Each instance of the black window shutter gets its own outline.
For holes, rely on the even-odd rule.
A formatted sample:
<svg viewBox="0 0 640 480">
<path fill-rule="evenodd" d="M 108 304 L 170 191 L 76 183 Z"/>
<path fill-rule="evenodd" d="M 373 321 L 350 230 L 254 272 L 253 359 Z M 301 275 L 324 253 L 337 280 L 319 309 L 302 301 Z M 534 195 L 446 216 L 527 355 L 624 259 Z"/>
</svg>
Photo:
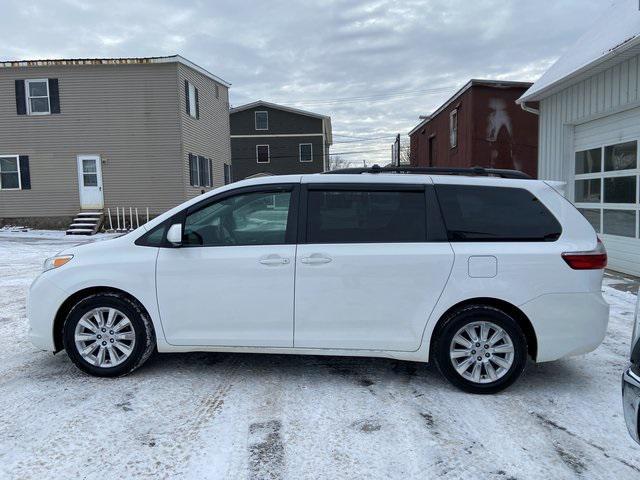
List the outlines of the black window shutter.
<svg viewBox="0 0 640 480">
<path fill-rule="evenodd" d="M 207 160 L 205 157 L 201 156 L 198 157 L 199 165 L 199 185 L 202 186 L 206 186 L 207 184 L 207 171 L 206 173 Z"/>
<path fill-rule="evenodd" d="M 187 80 L 184 81 L 185 89 L 186 111 L 186 112 L 189 116 L 190 112 L 190 108 L 189 89 L 189 84 Z"/>
<path fill-rule="evenodd" d="M 24 190 L 31 190 L 30 174 L 29 161 L 29 157 L 21 155 L 19 158 L 20 176 L 21 188 Z"/>
<path fill-rule="evenodd" d="M 196 119 L 199 119 L 199 93 L 197 88 L 194 88 L 195 95 Z"/>
<path fill-rule="evenodd" d="M 50 100 L 50 109 L 52 114 L 60 114 L 59 86 L 57 78 L 48 79 L 49 94 Z"/>
<path fill-rule="evenodd" d="M 195 161 L 196 157 L 190 153 L 188 155 L 189 159 L 189 163 L 190 185 L 195 187 L 196 183 L 197 169 L 195 163 Z"/>
<path fill-rule="evenodd" d="M 15 80 L 15 87 L 16 107 L 18 115 L 26 115 L 26 108 L 25 85 L 25 80 Z"/>
<path fill-rule="evenodd" d="M 209 166 L 209 186 L 213 186 L 213 163 L 211 159 L 208 160 Z"/>
</svg>

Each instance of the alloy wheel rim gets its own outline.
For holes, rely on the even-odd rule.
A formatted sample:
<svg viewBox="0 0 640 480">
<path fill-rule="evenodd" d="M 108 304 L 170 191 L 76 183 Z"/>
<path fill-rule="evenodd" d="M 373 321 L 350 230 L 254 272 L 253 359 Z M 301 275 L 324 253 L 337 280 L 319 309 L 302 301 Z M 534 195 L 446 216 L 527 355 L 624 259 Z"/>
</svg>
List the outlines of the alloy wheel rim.
<svg viewBox="0 0 640 480">
<path fill-rule="evenodd" d="M 117 309 L 109 307 L 100 307 L 85 313 L 77 324 L 74 333 L 74 337 L 76 349 L 83 359 L 92 365 L 102 368 L 108 368 L 116 366 L 127 360 L 132 354 L 135 344 L 135 331 L 132 323 L 126 315 Z"/>
<path fill-rule="evenodd" d="M 468 324 L 459 329 L 451 341 L 449 353 L 452 364 L 457 373 L 465 379 L 474 383 L 485 384 L 494 382 L 506 375 L 513 365 L 515 354 L 515 348 L 512 340 L 506 331 L 494 323 L 487 321 L 477 321 Z"/>
</svg>

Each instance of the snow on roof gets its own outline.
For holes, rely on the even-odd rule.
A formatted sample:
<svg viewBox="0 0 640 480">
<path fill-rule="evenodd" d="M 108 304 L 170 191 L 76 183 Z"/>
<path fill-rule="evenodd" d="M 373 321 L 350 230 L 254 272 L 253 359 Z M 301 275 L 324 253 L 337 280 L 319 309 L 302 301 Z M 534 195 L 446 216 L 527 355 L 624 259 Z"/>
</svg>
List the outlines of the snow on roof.
<svg viewBox="0 0 640 480">
<path fill-rule="evenodd" d="M 231 87 L 231 84 L 185 58 L 180 55 L 172 55 L 170 56 L 148 57 L 97 58 L 69 59 L 50 59 L 28 60 L 6 61 L 0 61 L 0 68 L 46 67 L 47 66 L 66 66 L 89 65 L 112 65 L 137 64 L 180 63 L 227 87 Z"/>
<path fill-rule="evenodd" d="M 631 48 L 640 44 L 640 9 L 638 0 L 614 0 L 611 6 L 603 16 L 599 18 L 587 30 L 534 84 L 517 102 L 521 103 L 527 101 L 537 101 L 555 92 L 555 87 L 584 73 L 599 64 Z"/>
</svg>

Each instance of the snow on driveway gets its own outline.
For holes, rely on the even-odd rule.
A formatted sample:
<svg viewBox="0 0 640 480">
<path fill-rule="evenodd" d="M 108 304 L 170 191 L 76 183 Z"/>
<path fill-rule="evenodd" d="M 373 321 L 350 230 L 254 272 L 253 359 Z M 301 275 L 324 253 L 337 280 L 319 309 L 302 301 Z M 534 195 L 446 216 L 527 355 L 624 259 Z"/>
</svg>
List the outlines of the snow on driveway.
<svg viewBox="0 0 640 480">
<path fill-rule="evenodd" d="M 522 379 L 505 392 L 495 396 L 472 396 L 455 390 L 427 365 L 381 359 L 230 354 L 159 354 L 132 375 L 115 380 L 88 377 L 75 368 L 64 353 L 55 356 L 36 350 L 26 338 L 25 298 L 30 282 L 39 272 L 43 259 L 78 241 L 59 235 L 0 234 L 0 479 L 69 478 L 320 479 L 388 478 L 499 479 L 640 479 L 640 448 L 628 438 L 621 409 L 620 376 L 627 363 L 635 295 L 605 286 L 605 297 L 613 305 L 608 334 L 602 346 L 589 355 L 546 364 L 528 366 Z"/>
</svg>

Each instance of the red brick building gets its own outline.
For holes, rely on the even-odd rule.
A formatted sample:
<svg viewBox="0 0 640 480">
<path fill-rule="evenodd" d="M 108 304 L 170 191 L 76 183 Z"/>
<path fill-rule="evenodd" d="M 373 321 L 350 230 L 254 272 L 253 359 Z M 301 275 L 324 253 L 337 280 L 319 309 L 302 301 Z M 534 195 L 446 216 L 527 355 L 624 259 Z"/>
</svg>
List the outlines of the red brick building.
<svg viewBox="0 0 640 480">
<path fill-rule="evenodd" d="M 423 120 L 409 133 L 411 166 L 468 167 L 478 166 L 521 170 L 535 178 L 537 174 L 538 119 L 536 114 L 522 110 L 515 102 L 531 85 L 530 83 L 486 80 L 471 80 L 431 115 Z"/>
</svg>

